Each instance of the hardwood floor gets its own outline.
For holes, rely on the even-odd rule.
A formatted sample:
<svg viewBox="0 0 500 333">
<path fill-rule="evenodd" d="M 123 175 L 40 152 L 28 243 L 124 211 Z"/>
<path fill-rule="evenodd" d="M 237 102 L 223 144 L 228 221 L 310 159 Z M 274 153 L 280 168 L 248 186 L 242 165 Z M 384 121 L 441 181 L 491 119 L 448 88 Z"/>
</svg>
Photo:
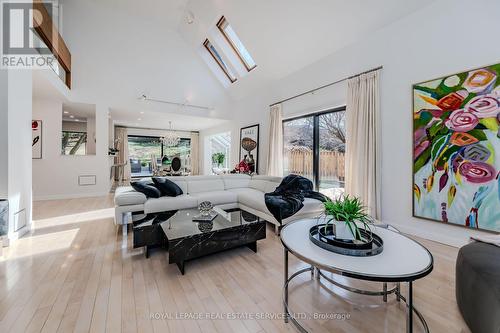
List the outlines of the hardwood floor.
<svg viewBox="0 0 500 333">
<path fill-rule="evenodd" d="M 247 248 L 240 248 L 186 263 L 186 275 L 182 276 L 175 265 L 168 265 L 166 253 L 161 250 L 153 251 L 149 259 L 145 258 L 141 249 L 131 249 L 131 233 L 126 248 L 122 248 L 121 230 L 113 224 L 112 197 L 34 202 L 34 230 L 32 234 L 19 240 L 4 252 L 4 257 L 0 262 L 0 332 L 249 332 L 296 332 L 290 324 L 283 324 L 282 316 L 281 290 L 283 279 L 282 246 L 269 225 L 267 240 L 259 241 L 257 255 Z M 313 314 L 337 313 L 349 316 L 343 320 L 302 320 L 312 332 L 403 332 L 405 323 L 404 307 L 391 297 L 388 304 L 383 304 L 381 299 L 351 294 L 315 280 L 304 273 L 291 287 L 291 306 L 298 313 Z M 458 311 L 454 294 L 454 266 L 458 249 L 419 239 L 435 256 L 435 269 L 429 276 L 414 283 L 415 305 L 425 316 L 432 332 L 469 332 Z M 305 267 L 303 263 L 290 256 L 290 271 Z M 419 322 L 415 324 L 415 332 L 422 332 Z M 361 283 L 365 288 L 381 285 Z M 359 282 L 347 281 L 359 287 Z M 328 291 L 325 286 L 330 287 L 335 293 Z"/>
</svg>

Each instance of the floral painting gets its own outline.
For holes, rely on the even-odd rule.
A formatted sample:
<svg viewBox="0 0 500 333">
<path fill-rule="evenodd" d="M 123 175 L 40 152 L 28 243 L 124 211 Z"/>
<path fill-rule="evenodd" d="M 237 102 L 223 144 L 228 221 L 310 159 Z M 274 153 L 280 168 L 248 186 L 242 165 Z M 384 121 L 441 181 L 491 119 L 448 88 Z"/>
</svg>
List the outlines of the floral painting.
<svg viewBox="0 0 500 333">
<path fill-rule="evenodd" d="M 500 232 L 500 79 L 500 64 L 498 64 L 418 84 L 413 85 L 413 135 L 414 139 L 413 192 L 413 202 L 414 216 L 479 229 Z"/>
</svg>

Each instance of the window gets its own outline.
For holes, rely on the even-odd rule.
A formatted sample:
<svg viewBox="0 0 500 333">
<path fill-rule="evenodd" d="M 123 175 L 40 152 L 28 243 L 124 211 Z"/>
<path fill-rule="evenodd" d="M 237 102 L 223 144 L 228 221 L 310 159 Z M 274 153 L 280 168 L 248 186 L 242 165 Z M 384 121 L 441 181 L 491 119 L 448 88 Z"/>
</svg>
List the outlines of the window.
<svg viewBox="0 0 500 333">
<path fill-rule="evenodd" d="M 158 137 L 144 136 L 128 136 L 128 140 L 129 156 L 131 172 L 131 177 L 144 177 L 151 176 L 153 172 L 151 164 L 151 156 L 154 155 L 160 162 L 162 157 L 162 146 Z"/>
<path fill-rule="evenodd" d="M 181 138 L 179 142 L 176 146 L 168 147 L 162 144 L 159 137 L 149 136 L 136 136 L 128 135 L 129 157 L 132 177 L 145 177 L 152 176 L 153 172 L 151 157 L 154 155 L 156 159 L 157 165 L 170 165 L 173 158 L 176 157 L 180 158 L 181 162 L 181 168 L 185 171 L 190 171 L 191 167 L 191 161 L 190 157 L 191 149 L 191 139 L 187 138 Z"/>
<path fill-rule="evenodd" d="M 213 135 L 209 137 L 209 156 L 206 157 L 211 160 L 209 164 L 211 165 L 210 173 L 215 174 L 227 173 L 230 168 L 230 161 L 231 139 L 231 132 L 226 132 Z"/>
<path fill-rule="evenodd" d="M 164 159 L 163 164 L 167 164 L 167 165 L 171 164 L 171 160 L 175 157 L 180 158 L 181 162 L 181 169 L 190 169 L 191 163 L 191 139 L 187 138 L 181 138 L 179 142 L 176 146 L 172 146 L 168 147 L 163 144 L 163 153 Z"/>
<path fill-rule="evenodd" d="M 224 36 L 238 56 L 241 61 L 248 71 L 250 71 L 256 67 L 256 64 L 248 51 L 233 29 L 223 15 L 217 24 L 218 28 Z"/>
<path fill-rule="evenodd" d="M 67 131 L 62 131 L 62 155 L 86 155 L 87 132 Z"/>
<path fill-rule="evenodd" d="M 345 106 L 338 109 L 283 121 L 284 137 L 284 175 L 295 174 L 301 175 L 312 180 L 317 190 L 331 198 L 335 198 L 344 193 L 345 175 Z"/>
<path fill-rule="evenodd" d="M 217 63 L 231 82 L 232 83 L 234 83 L 237 79 L 236 77 L 231 70 L 226 64 L 222 58 L 220 54 L 216 49 L 212 43 L 207 39 L 206 39 L 204 43 L 205 47 L 212 56 L 213 58 Z"/>
</svg>

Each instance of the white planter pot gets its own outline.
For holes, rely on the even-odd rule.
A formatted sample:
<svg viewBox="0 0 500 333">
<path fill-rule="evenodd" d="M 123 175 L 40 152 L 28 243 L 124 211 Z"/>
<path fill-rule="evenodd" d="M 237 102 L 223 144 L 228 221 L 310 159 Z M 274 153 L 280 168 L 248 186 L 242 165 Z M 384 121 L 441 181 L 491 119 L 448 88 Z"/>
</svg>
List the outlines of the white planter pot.
<svg viewBox="0 0 500 333">
<path fill-rule="evenodd" d="M 353 240 L 355 239 L 349 228 L 345 222 L 343 221 L 336 221 L 334 222 L 335 230 L 335 237 L 340 239 Z"/>
</svg>

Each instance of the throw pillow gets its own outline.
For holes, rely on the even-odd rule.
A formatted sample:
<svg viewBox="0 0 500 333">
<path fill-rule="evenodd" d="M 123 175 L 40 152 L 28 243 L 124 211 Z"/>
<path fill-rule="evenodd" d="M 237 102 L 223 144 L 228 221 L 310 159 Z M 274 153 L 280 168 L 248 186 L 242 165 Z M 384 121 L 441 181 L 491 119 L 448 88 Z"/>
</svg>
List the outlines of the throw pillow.
<svg viewBox="0 0 500 333">
<path fill-rule="evenodd" d="M 161 192 L 155 187 L 153 182 L 147 181 L 137 181 L 135 182 L 131 182 L 131 185 L 134 189 L 135 190 L 144 194 L 149 198 L 158 198 L 161 196 Z"/>
<path fill-rule="evenodd" d="M 182 190 L 178 185 L 171 181 L 163 177 L 153 177 L 153 181 L 156 187 L 160 191 L 162 195 L 167 196 L 175 197 L 184 194 Z"/>
</svg>

